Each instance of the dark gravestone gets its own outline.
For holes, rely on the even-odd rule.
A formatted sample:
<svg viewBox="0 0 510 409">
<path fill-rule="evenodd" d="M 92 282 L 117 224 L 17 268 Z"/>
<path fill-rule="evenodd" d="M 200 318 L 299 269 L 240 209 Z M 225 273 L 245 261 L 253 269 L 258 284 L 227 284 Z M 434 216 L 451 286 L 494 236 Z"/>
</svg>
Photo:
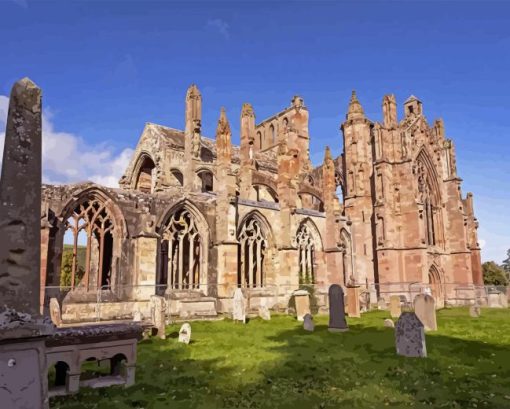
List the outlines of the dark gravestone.
<svg viewBox="0 0 510 409">
<path fill-rule="evenodd" d="M 395 325 L 396 348 L 397 354 L 408 357 L 427 357 L 425 338 L 424 326 L 414 312 L 403 312 Z"/>
<path fill-rule="evenodd" d="M 328 330 L 331 332 L 343 332 L 348 331 L 348 327 L 346 322 L 345 315 L 344 294 L 342 288 L 338 284 L 334 284 L 330 286 L 328 294 L 329 298 L 329 325 Z"/>
<path fill-rule="evenodd" d="M 17 312 L 29 314 L 33 317 L 39 316 L 40 258 L 41 194 L 41 148 L 42 144 L 41 117 L 41 90 L 27 77 L 14 84 L 11 92 L 6 131 L 0 183 L 0 297 L 1 301 L 0 312 L 8 307 Z"/>
</svg>

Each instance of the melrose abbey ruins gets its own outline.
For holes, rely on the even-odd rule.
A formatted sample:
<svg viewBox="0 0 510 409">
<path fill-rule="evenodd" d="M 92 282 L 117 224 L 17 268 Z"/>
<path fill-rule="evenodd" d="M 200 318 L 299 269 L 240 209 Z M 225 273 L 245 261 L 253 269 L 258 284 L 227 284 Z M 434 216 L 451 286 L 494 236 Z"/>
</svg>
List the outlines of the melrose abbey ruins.
<svg viewBox="0 0 510 409">
<path fill-rule="evenodd" d="M 234 289 L 241 288 L 252 310 L 263 305 L 273 309 L 286 308 L 293 292 L 304 286 L 312 289 L 320 309 L 326 306 L 328 287 L 332 284 L 358 288 L 365 304 L 388 303 L 390 295 L 399 295 L 411 302 L 413 294 L 429 290 L 439 304 L 460 304 L 474 295 L 483 282 L 472 193 L 463 198 L 453 142 L 446 138 L 442 119 L 428 124 L 420 100 L 412 96 L 403 104 L 403 120 L 398 120 L 396 98 L 387 94 L 382 101 L 382 122 L 368 120 L 354 91 L 342 127 L 344 153 L 334 159 L 326 146 L 322 165 L 313 167 L 310 160 L 309 112 L 302 98 L 295 95 L 289 107 L 257 124 L 253 107 L 245 102 L 240 113 L 240 146 L 234 146 L 226 112 L 221 110 L 214 140 L 201 135 L 202 96 L 194 84 L 186 93 L 184 131 L 148 122 L 118 188 L 107 188 L 90 182 L 71 185 L 43 185 L 41 237 L 41 303 L 47 305 L 50 297 L 60 297 L 63 318 L 72 321 L 95 319 L 98 299 L 103 303 L 102 318 L 129 317 L 137 310 L 149 316 L 151 295 L 165 296 L 168 316 L 205 317 L 231 311 Z M 63 268 L 66 250 L 70 255 L 67 270 Z M 64 287 L 62 276 L 64 269 L 68 276 Z"/>
</svg>

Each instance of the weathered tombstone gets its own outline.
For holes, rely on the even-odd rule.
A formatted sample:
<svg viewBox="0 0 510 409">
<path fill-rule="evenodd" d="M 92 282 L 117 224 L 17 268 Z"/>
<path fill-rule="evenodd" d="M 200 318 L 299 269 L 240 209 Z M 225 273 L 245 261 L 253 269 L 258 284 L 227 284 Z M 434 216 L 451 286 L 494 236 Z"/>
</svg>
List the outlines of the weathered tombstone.
<svg viewBox="0 0 510 409">
<path fill-rule="evenodd" d="M 347 313 L 349 317 L 361 318 L 360 311 L 360 302 L 359 295 L 360 297 L 359 287 L 347 287 Z"/>
<path fill-rule="evenodd" d="M 46 320 L 40 315 L 41 181 L 42 141 L 41 120 L 41 90 L 27 77 L 15 83 L 11 91 L 5 137 L 0 185 L 0 389 L 0 406 L 11 409 L 24 408 L 39 409 L 48 407 L 48 392 L 45 350 L 45 337 L 51 334 L 55 329 L 50 320 Z"/>
<path fill-rule="evenodd" d="M 384 326 L 390 328 L 394 328 L 395 326 L 395 325 L 393 321 L 394 320 L 389 319 L 385 319 L 384 322 Z"/>
<path fill-rule="evenodd" d="M 380 310 L 385 310 L 387 309 L 387 305 L 385 300 L 382 298 L 380 298 L 377 303 L 379 311 Z"/>
<path fill-rule="evenodd" d="M 491 308 L 502 308 L 502 306 L 500 302 L 500 297 L 499 292 L 490 292 L 488 295 L 488 307 Z"/>
<path fill-rule="evenodd" d="M 303 319 L 304 322 L 303 325 L 304 330 L 312 332 L 314 331 L 315 324 L 314 326 L 313 318 L 311 314 L 305 314 L 304 318 Z"/>
<path fill-rule="evenodd" d="M 49 303 L 50 315 L 52 322 L 58 327 L 62 325 L 61 311 L 60 306 L 57 299 L 55 298 L 51 298 Z"/>
<path fill-rule="evenodd" d="M 418 294 L 414 300 L 414 305 L 415 313 L 420 321 L 423 323 L 425 330 L 429 331 L 433 331 L 437 330 L 437 322 L 436 317 L 435 302 L 433 297 L 429 295 L 425 294 Z"/>
<path fill-rule="evenodd" d="M 271 316 L 270 311 L 267 306 L 263 305 L 259 307 L 258 312 L 259 317 L 267 321 L 271 319 Z"/>
<path fill-rule="evenodd" d="M 136 310 L 133 315 L 133 321 L 136 322 L 141 322 L 142 320 L 142 315 L 140 311 L 138 310 Z"/>
<path fill-rule="evenodd" d="M 246 305 L 244 297 L 241 288 L 237 288 L 234 293 L 233 300 L 233 321 L 240 321 L 246 324 Z"/>
<path fill-rule="evenodd" d="M 330 286 L 328 293 L 329 301 L 329 325 L 328 330 L 331 332 L 343 332 L 348 331 L 348 328 L 345 317 L 344 294 L 341 286 L 334 284 Z"/>
<path fill-rule="evenodd" d="M 297 320 L 303 321 L 306 314 L 310 314 L 310 302 L 309 293 L 305 290 L 298 290 L 293 293 L 295 302 Z"/>
<path fill-rule="evenodd" d="M 479 305 L 475 304 L 476 305 L 471 305 L 469 311 L 471 317 L 476 318 L 480 317 L 481 313 L 481 310 Z"/>
<path fill-rule="evenodd" d="M 179 337 L 178 341 L 182 343 L 189 344 L 191 339 L 191 327 L 189 323 L 184 323 L 181 327 L 181 328 L 179 332 Z"/>
<path fill-rule="evenodd" d="M 392 295 L 391 297 L 390 295 L 390 316 L 393 318 L 399 318 L 401 314 L 401 307 L 400 296 L 396 295 Z"/>
<path fill-rule="evenodd" d="M 507 295 L 503 292 L 502 291 L 499 295 L 499 301 L 502 308 L 508 308 L 508 300 Z"/>
<path fill-rule="evenodd" d="M 420 320 L 415 313 L 409 312 L 402 313 L 395 326 L 396 351 L 398 355 L 409 357 L 426 357 L 427 353 L 425 339 L 424 325 Z"/>
<path fill-rule="evenodd" d="M 166 303 L 164 298 L 160 296 L 155 295 L 151 295 L 150 299 L 151 307 L 151 316 L 153 325 L 157 328 L 157 334 L 160 339 L 166 339 Z"/>
</svg>

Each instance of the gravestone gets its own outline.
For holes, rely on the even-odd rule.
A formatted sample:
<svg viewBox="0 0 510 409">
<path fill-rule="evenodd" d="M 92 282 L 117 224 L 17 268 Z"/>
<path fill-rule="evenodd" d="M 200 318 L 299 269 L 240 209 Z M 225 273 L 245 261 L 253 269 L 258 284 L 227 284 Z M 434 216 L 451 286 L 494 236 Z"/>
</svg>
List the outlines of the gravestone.
<svg viewBox="0 0 510 409">
<path fill-rule="evenodd" d="M 133 315 L 133 321 L 136 322 L 141 322 L 142 320 L 142 315 L 140 311 L 138 310 L 136 310 Z"/>
<path fill-rule="evenodd" d="M 377 303 L 379 311 L 380 310 L 385 310 L 387 309 L 387 305 L 384 299 L 382 298 L 380 298 Z"/>
<path fill-rule="evenodd" d="M 182 343 L 189 344 L 191 339 L 191 327 L 189 323 L 184 323 L 181 327 L 181 328 L 179 332 L 179 337 L 178 341 Z"/>
<path fill-rule="evenodd" d="M 303 319 L 303 326 L 304 330 L 312 332 L 314 331 L 315 324 L 314 326 L 313 318 L 311 314 L 305 314 L 304 318 Z"/>
<path fill-rule="evenodd" d="M 259 307 L 258 312 L 259 317 L 263 319 L 263 320 L 267 320 L 267 321 L 271 319 L 271 316 L 270 311 L 267 306 L 263 305 Z"/>
<path fill-rule="evenodd" d="M 403 312 L 401 315 L 396 324 L 395 329 L 396 351 L 398 355 L 409 357 L 426 357 L 427 353 L 425 339 L 424 325 L 420 320 L 415 313 L 409 312 Z"/>
<path fill-rule="evenodd" d="M 507 295 L 503 292 L 502 291 L 499 295 L 499 301 L 502 308 L 508 308 L 508 300 Z"/>
<path fill-rule="evenodd" d="M 160 339 L 166 339 L 166 303 L 164 298 L 160 296 L 155 295 L 151 295 L 150 299 L 151 307 L 151 316 L 153 325 L 157 328 L 157 334 Z"/>
<path fill-rule="evenodd" d="M 62 325 L 61 311 L 60 306 L 57 299 L 55 298 L 51 298 L 50 301 L 49 305 L 50 315 L 52 322 L 58 327 Z"/>
<path fill-rule="evenodd" d="M 389 319 L 385 319 L 384 322 L 384 327 L 393 328 L 395 327 L 395 325 L 393 321 L 394 320 Z"/>
<path fill-rule="evenodd" d="M 360 311 L 360 294 L 359 287 L 347 287 L 347 313 L 349 317 L 361 318 Z"/>
<path fill-rule="evenodd" d="M 391 297 L 390 295 L 390 316 L 393 318 L 399 318 L 401 314 L 401 305 L 400 296 L 396 295 L 392 295 Z"/>
<path fill-rule="evenodd" d="M 310 302 L 309 293 L 305 290 L 298 290 L 293 293 L 295 302 L 297 321 L 303 321 L 306 314 L 310 314 Z"/>
<path fill-rule="evenodd" d="M 418 294 L 414 300 L 414 307 L 415 313 L 420 321 L 423 323 L 425 330 L 429 331 L 433 331 L 437 330 L 437 322 L 436 317 L 435 302 L 433 297 L 429 295 L 425 294 Z"/>
<path fill-rule="evenodd" d="M 334 284 L 329 287 L 328 295 L 329 299 L 329 323 L 328 330 L 331 332 L 343 332 L 348 331 L 348 327 L 346 321 L 345 316 L 344 295 L 342 287 L 336 284 Z"/>
<path fill-rule="evenodd" d="M 499 292 L 490 292 L 488 295 L 488 307 L 491 308 L 502 308 L 501 304 L 500 303 L 500 299 Z"/>
<path fill-rule="evenodd" d="M 234 293 L 233 300 L 233 321 L 240 321 L 246 324 L 246 303 L 241 288 L 237 288 Z"/>
<path fill-rule="evenodd" d="M 481 310 L 479 305 L 471 305 L 469 311 L 471 317 L 476 318 L 480 317 L 481 313 Z"/>
</svg>

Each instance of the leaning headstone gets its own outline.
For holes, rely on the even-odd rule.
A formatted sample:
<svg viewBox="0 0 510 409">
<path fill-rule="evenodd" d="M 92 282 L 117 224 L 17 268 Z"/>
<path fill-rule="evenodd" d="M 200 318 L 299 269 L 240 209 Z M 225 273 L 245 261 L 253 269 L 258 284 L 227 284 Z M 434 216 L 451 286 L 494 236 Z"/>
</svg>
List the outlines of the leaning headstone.
<svg viewBox="0 0 510 409">
<path fill-rule="evenodd" d="M 312 332 L 314 331 L 315 324 L 314 326 L 313 318 L 311 314 L 306 314 L 303 319 L 304 322 L 303 325 L 304 330 Z"/>
<path fill-rule="evenodd" d="M 164 298 L 153 294 L 150 298 L 151 308 L 151 316 L 153 325 L 157 328 L 157 334 L 160 339 L 166 339 L 166 332 L 165 334 L 166 326 L 166 303 Z"/>
<path fill-rule="evenodd" d="M 270 311 L 267 306 L 263 305 L 259 307 L 258 312 L 259 317 L 267 321 L 271 319 L 271 316 Z"/>
<path fill-rule="evenodd" d="M 393 328 L 395 327 L 394 321 L 390 319 L 385 319 L 384 322 L 384 327 Z"/>
<path fill-rule="evenodd" d="M 499 301 L 502 308 L 508 308 L 508 300 L 507 295 L 503 292 L 502 291 L 499 295 Z"/>
<path fill-rule="evenodd" d="M 437 325 L 435 303 L 434 299 L 432 296 L 425 294 L 418 294 L 414 300 L 414 307 L 415 313 L 424 326 L 425 330 L 429 331 L 433 331 L 437 330 Z"/>
<path fill-rule="evenodd" d="M 310 298 L 309 293 L 305 290 L 298 290 L 293 293 L 295 302 L 296 310 L 296 316 L 298 321 L 303 321 L 306 314 L 310 314 Z"/>
<path fill-rule="evenodd" d="M 480 317 L 481 313 L 481 310 L 479 305 L 471 305 L 469 311 L 471 317 L 476 318 Z"/>
<path fill-rule="evenodd" d="M 347 287 L 347 313 L 349 317 L 361 318 L 360 311 L 360 301 L 359 297 L 360 293 L 359 291 L 359 287 Z"/>
<path fill-rule="evenodd" d="M 424 325 L 420 320 L 415 313 L 409 312 L 402 313 L 395 326 L 396 351 L 398 355 L 409 357 L 426 357 L 427 353 L 425 339 Z"/>
<path fill-rule="evenodd" d="M 241 288 L 237 288 L 234 293 L 233 300 L 233 321 L 240 321 L 246 324 L 246 305 L 244 297 Z"/>
<path fill-rule="evenodd" d="M 62 324 L 61 311 L 60 306 L 57 299 L 55 298 L 51 298 L 49 303 L 50 315 L 52 322 L 59 328 Z"/>
<path fill-rule="evenodd" d="M 334 284 L 330 286 L 328 293 L 329 301 L 329 323 L 328 330 L 331 332 L 343 332 L 348 331 L 348 328 L 345 317 L 344 294 L 341 286 Z"/>
<path fill-rule="evenodd" d="M 191 339 L 191 327 L 189 323 L 184 323 L 181 327 L 181 328 L 179 332 L 179 337 L 178 341 L 182 343 L 189 344 Z"/>
<path fill-rule="evenodd" d="M 393 318 L 399 318 L 401 314 L 401 307 L 400 296 L 396 295 L 392 295 L 391 297 L 390 295 L 390 316 Z"/>
</svg>

